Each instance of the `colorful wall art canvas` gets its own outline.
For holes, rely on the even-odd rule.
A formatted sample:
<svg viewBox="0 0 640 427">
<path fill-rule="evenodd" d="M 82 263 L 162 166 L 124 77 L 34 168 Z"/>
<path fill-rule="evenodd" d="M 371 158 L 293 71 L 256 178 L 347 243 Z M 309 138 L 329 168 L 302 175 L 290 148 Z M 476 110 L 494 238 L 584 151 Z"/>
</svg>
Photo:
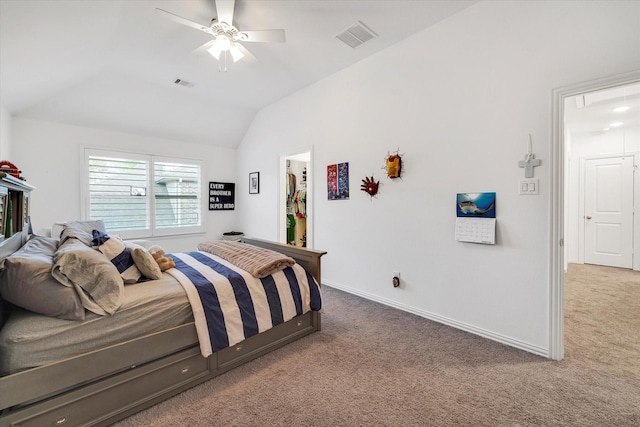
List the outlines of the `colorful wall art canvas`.
<svg viewBox="0 0 640 427">
<path fill-rule="evenodd" d="M 496 192 L 489 192 L 485 193 L 457 193 L 457 217 L 495 218 L 496 218 Z"/>
<path fill-rule="evenodd" d="M 344 200 L 349 199 L 349 166 L 348 162 L 330 165 L 327 166 L 327 182 L 328 200 Z"/>
</svg>

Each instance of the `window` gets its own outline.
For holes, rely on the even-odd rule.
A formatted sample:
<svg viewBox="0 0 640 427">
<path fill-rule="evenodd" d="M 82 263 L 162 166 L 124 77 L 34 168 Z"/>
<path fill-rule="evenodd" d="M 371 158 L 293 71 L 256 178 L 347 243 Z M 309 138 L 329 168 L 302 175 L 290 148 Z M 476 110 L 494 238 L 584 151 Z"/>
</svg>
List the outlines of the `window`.
<svg viewBox="0 0 640 427">
<path fill-rule="evenodd" d="M 202 222 L 201 193 L 201 161 L 191 160 L 85 149 L 85 158 L 87 190 L 83 192 L 85 200 L 83 205 L 85 209 L 83 217 L 91 219 L 102 219 L 108 231 L 117 232 L 125 238 L 179 234 L 205 231 Z"/>
</svg>

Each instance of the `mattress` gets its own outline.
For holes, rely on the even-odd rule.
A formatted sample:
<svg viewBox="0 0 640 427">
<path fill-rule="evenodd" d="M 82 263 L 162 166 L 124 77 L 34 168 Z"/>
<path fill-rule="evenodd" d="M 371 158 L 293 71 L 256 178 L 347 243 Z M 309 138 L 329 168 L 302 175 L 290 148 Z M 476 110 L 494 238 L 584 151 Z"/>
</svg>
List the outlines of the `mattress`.
<svg viewBox="0 0 640 427">
<path fill-rule="evenodd" d="M 122 305 L 114 315 L 101 316 L 88 312 L 85 320 L 81 321 L 66 320 L 41 315 L 18 308 L 14 309 L 0 332 L 0 377 L 31 368 L 44 365 L 183 324 L 193 322 L 193 313 L 185 291 L 178 281 L 164 272 L 162 279 L 149 281 L 125 286 L 124 301 Z"/>
</svg>

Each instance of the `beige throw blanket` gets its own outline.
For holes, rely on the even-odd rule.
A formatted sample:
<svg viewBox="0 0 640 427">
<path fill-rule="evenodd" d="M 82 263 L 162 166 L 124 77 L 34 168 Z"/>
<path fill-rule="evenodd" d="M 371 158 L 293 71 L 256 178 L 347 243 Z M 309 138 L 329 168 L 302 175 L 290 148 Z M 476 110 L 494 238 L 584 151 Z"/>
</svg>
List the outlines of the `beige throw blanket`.
<svg viewBox="0 0 640 427">
<path fill-rule="evenodd" d="M 198 250 L 207 252 L 216 255 L 248 272 L 252 275 L 259 278 L 263 278 L 291 266 L 295 265 L 295 260 L 292 258 L 271 250 L 257 247 L 243 243 L 231 241 L 213 241 L 198 244 Z"/>
</svg>

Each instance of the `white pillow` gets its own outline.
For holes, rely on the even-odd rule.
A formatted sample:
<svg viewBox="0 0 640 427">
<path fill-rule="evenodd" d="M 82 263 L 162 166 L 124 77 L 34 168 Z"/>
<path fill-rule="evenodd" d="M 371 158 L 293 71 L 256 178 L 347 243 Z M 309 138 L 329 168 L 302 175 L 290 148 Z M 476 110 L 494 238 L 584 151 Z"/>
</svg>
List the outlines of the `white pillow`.
<svg viewBox="0 0 640 427">
<path fill-rule="evenodd" d="M 51 237 L 57 240 L 60 240 L 62 233 L 67 225 L 69 225 L 91 234 L 94 229 L 96 230 L 105 231 L 105 226 L 103 220 L 80 220 L 78 221 L 68 221 L 56 222 L 52 225 L 51 232 Z"/>
</svg>

